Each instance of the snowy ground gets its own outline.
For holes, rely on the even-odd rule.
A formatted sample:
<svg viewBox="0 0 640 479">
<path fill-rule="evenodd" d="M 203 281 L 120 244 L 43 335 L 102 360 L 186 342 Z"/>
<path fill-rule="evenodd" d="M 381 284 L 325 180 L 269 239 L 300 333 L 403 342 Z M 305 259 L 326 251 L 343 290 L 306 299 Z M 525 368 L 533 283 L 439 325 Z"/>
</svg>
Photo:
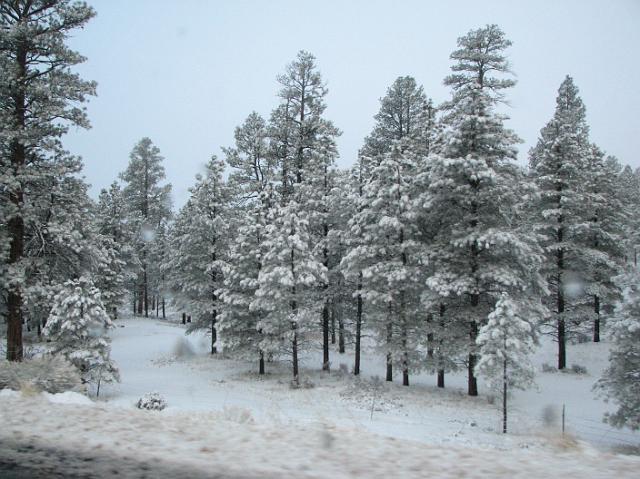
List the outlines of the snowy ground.
<svg viewBox="0 0 640 479">
<path fill-rule="evenodd" d="M 79 478 L 84 470 L 93 471 L 94 477 L 110 477 L 109 464 L 132 477 L 175 477 L 175 470 L 184 467 L 192 477 L 203 477 L 220 471 L 219 477 L 400 477 L 423 477 L 437 471 L 436 477 L 538 477 L 545 475 L 577 477 L 630 477 L 640 469 L 640 458 L 610 454 L 611 448 L 640 445 L 640 435 L 609 428 L 600 421 L 607 405 L 593 397 L 591 388 L 607 361 L 607 344 L 588 344 L 569 347 L 569 362 L 587 367 L 588 374 L 539 373 L 538 389 L 514 395 L 509 435 L 500 434 L 500 412 L 481 391 L 479 399 L 465 396 L 463 374 L 447 376 L 447 389 L 437 389 L 431 375 L 415 375 L 409 388 L 371 379 L 384 371 L 383 359 L 365 353 L 362 380 L 340 372 L 341 362 L 351 368 L 352 356 L 332 353 L 332 373 L 318 371 L 319 353 L 307 355 L 302 381 L 314 386 L 295 390 L 289 388 L 290 371 L 287 365 L 267 364 L 269 375 L 260 378 L 255 372 L 256 365 L 208 355 L 209 339 L 201 335 L 185 336 L 182 325 L 156 319 L 122 319 L 113 334 L 113 357 L 121 368 L 122 383 L 102 388 L 100 400 L 94 404 L 78 404 L 71 398 L 34 396 L 25 398 L 0 393 L 0 456 L 8 464 L 18 463 L 25 454 L 54 471 L 53 458 L 72 465 Z M 157 391 L 167 399 L 168 408 L 161 412 L 138 411 L 133 405 L 144 393 Z M 559 411 L 566 404 L 567 430 L 581 440 L 561 437 L 558 422 L 542 423 L 543 410 L 553 408 Z M 544 349 L 538 355 L 539 361 L 553 363 L 553 351 Z"/>
</svg>

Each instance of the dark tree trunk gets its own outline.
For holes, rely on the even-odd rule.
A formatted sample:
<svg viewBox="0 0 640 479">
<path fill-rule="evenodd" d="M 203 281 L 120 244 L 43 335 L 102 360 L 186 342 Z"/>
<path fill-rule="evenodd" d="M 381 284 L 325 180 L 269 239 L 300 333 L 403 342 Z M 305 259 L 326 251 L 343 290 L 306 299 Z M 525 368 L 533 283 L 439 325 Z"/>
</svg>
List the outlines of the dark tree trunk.
<svg viewBox="0 0 640 479">
<path fill-rule="evenodd" d="M 336 331 L 335 312 L 335 308 L 332 308 L 331 313 L 330 325 L 331 333 L 331 344 L 336 344 Z"/>
<path fill-rule="evenodd" d="M 139 291 L 137 296 L 138 298 L 137 314 L 141 317 L 143 313 L 144 289 L 144 285 L 142 281 L 141 281 L 139 285 L 138 284 Z"/>
<path fill-rule="evenodd" d="M 214 310 L 213 315 L 213 317 L 211 325 L 211 354 L 213 355 L 217 353 L 217 346 L 216 348 L 217 336 L 216 324 L 217 320 L 217 311 Z"/>
<path fill-rule="evenodd" d="M 387 353 L 386 366 L 386 381 L 391 382 L 393 381 L 393 371 L 391 353 Z"/>
<path fill-rule="evenodd" d="M 354 375 L 360 375 L 361 350 L 361 338 L 362 316 L 362 306 L 363 306 L 361 294 L 358 292 L 357 299 L 357 307 L 356 326 L 355 349 L 355 356 Z M 358 287 L 358 291 L 362 290 L 361 289 L 361 280 L 359 280 Z"/>
<path fill-rule="evenodd" d="M 166 319 L 165 306 L 165 299 L 163 296 L 162 301 L 162 319 Z"/>
<path fill-rule="evenodd" d="M 187 318 L 187 323 L 191 323 L 191 315 L 188 315 Z"/>
<path fill-rule="evenodd" d="M 564 266 L 563 250 L 559 249 L 557 254 L 558 274 L 557 308 L 558 319 L 557 323 L 558 343 L 558 369 L 562 370 L 566 368 L 566 335 L 564 315 L 565 309 L 564 293 L 563 292 L 562 273 Z"/>
<path fill-rule="evenodd" d="M 338 312 L 338 340 L 339 352 L 340 354 L 344 354 L 346 350 L 345 345 L 345 330 L 344 323 L 341 312 Z"/>
<path fill-rule="evenodd" d="M 133 309 L 133 313 L 135 316 L 136 312 L 136 307 L 137 295 L 134 286 L 134 290 L 132 294 L 133 300 L 133 305 L 132 303 Z"/>
<path fill-rule="evenodd" d="M 442 369 L 441 369 L 437 371 L 437 387 L 442 388 L 446 387 L 445 386 L 445 371 Z"/>
<path fill-rule="evenodd" d="M 148 279 L 146 267 L 146 263 L 145 265 L 145 269 L 143 274 L 144 282 L 144 311 L 145 317 L 147 317 L 148 319 L 149 313 L 149 308 L 148 287 Z"/>
<path fill-rule="evenodd" d="M 259 353 L 259 373 L 260 375 L 264 375 L 265 373 L 265 366 L 264 353 L 265 352 L 261 351 Z"/>
<path fill-rule="evenodd" d="M 600 342 L 600 298 L 597 294 L 594 297 L 594 308 L 595 316 L 594 325 L 594 329 L 593 342 Z"/>
<path fill-rule="evenodd" d="M 300 384 L 299 383 L 299 376 L 298 353 L 298 347 L 297 328 L 295 324 L 293 326 L 292 356 L 293 364 L 293 380 L 296 385 Z"/>
<path fill-rule="evenodd" d="M 468 356 L 468 396 L 478 396 L 477 380 L 474 369 L 476 364 L 477 358 L 475 353 L 471 352 Z M 471 324 L 470 337 L 472 344 L 474 344 L 477 337 L 478 331 L 477 323 L 474 320 Z"/>
<path fill-rule="evenodd" d="M 22 313 L 23 299 L 21 285 L 16 285 L 8 289 L 6 302 L 7 310 L 6 316 L 7 328 L 7 347 L 6 358 L 10 361 L 19 361 L 23 360 Z M 24 240 L 25 232 L 24 219 L 22 215 L 22 210 L 24 198 L 22 179 L 18 179 L 9 189 L 9 200 L 15 212 L 9 219 L 7 223 L 10 241 L 8 264 L 10 267 L 19 263 L 24 255 Z M 16 56 L 18 71 L 18 87 L 13 97 L 16 106 L 12 115 L 17 127 L 21 129 L 25 127 L 26 109 L 26 100 L 24 88 L 24 81 L 26 74 L 27 55 L 24 43 L 20 42 L 17 49 Z M 23 174 L 23 169 L 25 165 L 26 155 L 24 143 L 16 138 L 10 142 L 10 160 L 13 176 L 18 177 Z"/>
<path fill-rule="evenodd" d="M 185 325 L 186 323 L 186 313 L 183 312 L 182 315 L 182 324 Z"/>
<path fill-rule="evenodd" d="M 329 345 L 329 305 L 327 299 L 325 301 L 322 313 L 322 320 L 323 342 L 323 359 L 322 370 L 329 372 L 330 370 Z"/>
<path fill-rule="evenodd" d="M 503 362 L 503 433 L 507 434 L 507 361 L 506 358 Z"/>
<path fill-rule="evenodd" d="M 405 353 L 405 357 L 403 361 L 403 386 L 409 386 L 409 378 L 408 361 Z"/>
</svg>

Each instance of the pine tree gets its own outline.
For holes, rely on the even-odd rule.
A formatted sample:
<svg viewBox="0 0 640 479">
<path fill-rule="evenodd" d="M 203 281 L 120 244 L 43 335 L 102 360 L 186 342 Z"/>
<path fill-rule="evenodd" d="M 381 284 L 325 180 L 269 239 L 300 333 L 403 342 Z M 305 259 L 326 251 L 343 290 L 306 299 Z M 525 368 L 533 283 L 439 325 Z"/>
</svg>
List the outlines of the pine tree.
<svg viewBox="0 0 640 479">
<path fill-rule="evenodd" d="M 83 276 L 78 279 L 65 282 L 55 296 L 44 334 L 53 340 L 53 354 L 62 354 L 79 369 L 85 382 L 97 383 L 119 381 L 118 369 L 110 358 L 110 341 L 105 331 L 113 325 L 102 303 L 100 293 L 88 277 Z"/>
<path fill-rule="evenodd" d="M 217 323 L 223 307 L 220 294 L 224 279 L 223 273 L 228 257 L 228 243 L 233 238 L 232 221 L 229 210 L 229 194 L 223 179 L 224 163 L 214 156 L 207 165 L 205 176 L 197 175 L 196 184 L 191 190 L 191 197 L 185 206 L 180 210 L 173 229 L 170 248 L 172 252 L 163 268 L 174 295 L 174 300 L 181 309 L 189 311 L 193 319 L 188 328 L 187 332 L 203 330 L 211 335 L 211 354 L 217 353 Z"/>
<path fill-rule="evenodd" d="M 341 133 L 334 125 L 322 116 L 326 108 L 325 99 L 327 90 L 315 63 L 315 56 L 301 50 L 293 62 L 287 66 L 285 73 L 277 78 L 281 88 L 279 95 L 281 102 L 272 114 L 269 129 L 271 149 L 280 184 L 277 190 L 280 195 L 280 203 L 284 209 L 292 198 L 296 205 L 292 210 L 274 214 L 273 218 L 281 217 L 281 213 L 290 218 L 296 218 L 293 222 L 309 229 L 311 254 L 318 256 L 326 271 L 329 253 L 326 247 L 329 231 L 327 217 L 327 202 L 329 194 L 328 180 L 337 152 L 334 139 Z M 323 369 L 329 371 L 329 284 L 316 284 L 317 289 L 325 291 L 318 300 L 323 304 L 321 322 L 323 333 Z M 267 234 L 273 234 L 281 238 L 284 233 L 277 228 L 266 229 Z M 279 248 L 280 240 L 272 237 L 271 245 Z"/>
<path fill-rule="evenodd" d="M 154 281 L 150 276 L 152 271 L 157 274 L 156 264 L 151 263 L 150 253 L 160 225 L 171 216 L 171 184 L 160 185 L 165 178 L 165 173 L 159 148 L 154 145 L 149 138 L 144 138 L 133 147 L 128 168 L 119 176 L 125 183 L 123 193 L 127 207 L 129 220 L 136 230 L 136 237 L 134 246 L 140 265 L 136 295 L 138 299 L 137 314 L 148 317 L 150 284 Z"/>
<path fill-rule="evenodd" d="M 583 315 L 572 286 L 580 285 L 586 269 L 585 261 L 591 250 L 591 245 L 584 241 L 584 225 L 588 224 L 590 216 L 583 206 L 587 203 L 587 194 L 584 185 L 588 180 L 587 156 L 589 147 L 585 108 L 571 77 L 567 76 L 559 88 L 554 117 L 541 131 L 537 146 L 530 151 L 530 163 L 531 173 L 541 193 L 540 199 L 535 206 L 538 216 L 536 231 L 548 236 L 544 244 L 547 254 L 545 269 L 551 294 L 548 307 L 552 310 L 555 324 L 555 335 L 558 342 L 558 369 L 566 368 L 566 347 L 567 337 L 572 331 L 566 329 L 575 323 L 580 323 Z"/>
<path fill-rule="evenodd" d="M 512 86 L 514 81 L 503 76 L 510 71 L 504 52 L 511 44 L 496 25 L 487 25 L 458 39 L 459 49 L 452 53 L 454 73 L 445 79 L 445 84 L 452 87 L 452 99 L 445 107 L 445 123 L 449 139 L 440 154 L 431 155 L 429 162 L 429 182 L 427 194 L 422 203 L 427 215 L 433 214 L 433 223 L 438 225 L 437 235 L 430 244 L 431 273 L 427 281 L 427 287 L 447 302 L 447 314 L 452 331 L 466 331 L 468 395 L 478 395 L 475 367 L 477 360 L 476 338 L 488 315 L 492 311 L 500 293 L 505 292 L 526 309 L 532 320 L 540 318 L 544 311 L 538 305 L 540 296 L 546 290 L 537 269 L 542 259 L 536 235 L 519 227 L 518 206 L 532 192 L 519 168 L 515 165 L 517 136 L 503 125 L 506 117 L 497 113 L 496 108 L 504 97 L 504 90 Z"/>
<path fill-rule="evenodd" d="M 602 377 L 596 384 L 595 388 L 601 392 L 606 398 L 613 401 L 618 407 L 616 411 L 605 416 L 607 422 L 616 427 L 626 426 L 633 430 L 640 430 L 640 290 L 638 286 L 640 282 L 637 272 L 633 272 L 627 280 L 629 285 L 623 302 L 618 307 L 610 324 L 612 332 L 613 343 L 609 359 L 609 366 L 603 373 Z"/>
<path fill-rule="evenodd" d="M 19 0 L 0 3 L 0 135 L 3 139 L 0 148 L 0 189 L 2 197 L 0 214 L 7 231 L 0 237 L 6 242 L 0 249 L 4 256 L 5 269 L 2 279 L 2 290 L 6 292 L 7 338 L 7 359 L 15 361 L 23 358 L 22 333 L 22 321 L 25 310 L 25 283 L 28 279 L 28 262 L 25 249 L 30 235 L 37 236 L 33 218 L 38 215 L 37 209 L 40 198 L 48 196 L 47 185 L 50 180 L 73 174 L 65 165 L 72 159 L 63 148 L 60 139 L 71 126 L 88 127 L 88 119 L 80 105 L 89 96 L 95 94 L 95 83 L 82 80 L 71 68 L 84 61 L 83 57 L 66 46 L 65 42 L 70 32 L 85 25 L 95 14 L 94 10 L 85 4 L 63 0 L 42 1 Z"/>
<path fill-rule="evenodd" d="M 486 377 L 490 380 L 492 388 L 502 394 L 503 433 L 507 433 L 507 405 L 508 391 L 513 388 L 524 389 L 533 384 L 534 370 L 529 358 L 537 341 L 536 334 L 536 325 L 530 323 L 520 311 L 517 303 L 510 299 L 509 294 L 503 293 L 496 303 L 494 310 L 489 314 L 487 323 L 480 329 L 476 342 L 479 348 L 480 357 L 476 366 L 476 372 Z"/>
<path fill-rule="evenodd" d="M 370 326 L 374 328 L 387 356 L 387 380 L 392 381 L 394 362 L 400 364 L 403 372 L 403 384 L 409 385 L 409 367 L 416 368 L 421 362 L 417 356 L 417 331 L 421 323 L 421 315 L 417 307 L 422 256 L 417 241 L 416 219 L 412 203 L 416 195 L 415 182 L 418 166 L 426 147 L 425 138 L 428 102 L 422 88 L 418 86 L 413 78 L 407 76 L 396 79 L 380 102 L 380 111 L 375 115 L 376 125 L 360 151 L 357 172 L 357 185 L 352 195 L 358 210 L 349 223 L 351 232 L 350 249 L 342 263 L 346 276 L 356 282 L 357 316 L 356 329 L 361 329 L 363 300 L 366 300 Z M 357 332 L 355 341 L 359 344 L 360 338 Z"/>
<path fill-rule="evenodd" d="M 267 214 L 274 200 L 272 159 L 269 153 L 266 122 L 254 111 L 235 132 L 235 147 L 225 149 L 226 161 L 232 169 L 228 183 L 232 202 L 238 211 L 236 240 L 230 244 L 229 258 L 224 270 L 224 285 L 221 291 L 221 298 L 225 306 L 220 319 L 220 332 L 224 339 L 224 350 L 246 359 L 259 359 L 259 374 L 265 374 L 265 355 L 260 346 L 264 336 L 258 325 L 262 316 L 262 311 L 249 309 L 258 288 L 258 276 L 262 266 L 262 259 L 264 252 L 264 232 L 267 222 Z"/>
<path fill-rule="evenodd" d="M 318 288 L 327 281 L 326 267 L 319 261 L 313 251 L 312 239 L 307 215 L 298 201 L 299 191 L 285 205 L 272 207 L 265 232 L 265 251 L 258 279 L 258 288 L 250 308 L 264 313 L 257 327 L 264 334 L 259 348 L 265 353 L 283 353 L 290 355 L 292 364 L 293 384 L 299 385 L 299 355 L 301 348 L 308 340 L 308 336 L 320 310 Z"/>
<path fill-rule="evenodd" d="M 582 237 L 587 247 L 584 252 L 585 273 L 583 283 L 584 301 L 588 309 L 592 311 L 592 335 L 594 343 L 600 341 L 601 318 L 605 306 L 612 306 L 620 300 L 620 292 L 616 279 L 622 270 L 622 260 L 624 252 L 623 235 L 623 228 L 627 221 L 619 189 L 618 174 L 618 167 L 615 162 L 606 161 L 604 152 L 595 145 L 591 145 L 586 161 L 586 180 L 582 187 L 587 194 L 587 200 L 583 206 L 586 210 L 584 215 L 589 219 Z"/>
</svg>

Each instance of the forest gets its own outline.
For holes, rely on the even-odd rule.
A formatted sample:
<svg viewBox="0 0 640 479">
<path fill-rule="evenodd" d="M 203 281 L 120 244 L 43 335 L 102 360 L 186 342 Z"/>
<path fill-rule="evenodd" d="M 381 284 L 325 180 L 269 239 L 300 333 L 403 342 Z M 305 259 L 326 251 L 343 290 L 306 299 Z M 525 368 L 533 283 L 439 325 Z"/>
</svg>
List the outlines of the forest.
<svg viewBox="0 0 640 479">
<path fill-rule="evenodd" d="M 575 367 L 568 345 L 610 341 L 609 364 L 595 383 L 592 395 L 609 399 L 616 408 L 603 419 L 616 428 L 640 429 L 640 298 L 637 250 L 640 245 L 640 172 L 590 140 L 587 107 L 571 74 L 559 80 L 554 114 L 543 126 L 524 166 L 517 158 L 520 136 L 508 127 L 509 94 L 516 81 L 508 59 L 511 41 L 498 25 L 490 24 L 462 33 L 450 54 L 450 74 L 443 79 L 451 96 L 435 100 L 412 76 L 399 76 L 381 95 L 374 126 L 348 168 L 337 167 L 339 128 L 326 115 L 328 89 L 319 67 L 323 60 L 302 49 L 282 70 L 272 111 L 250 112 L 221 156 L 212 156 L 194 180 L 187 203 L 175 208 L 161 150 L 147 136 L 132 146 L 128 166 L 94 199 L 82 174 L 83 161 L 65 148 L 64 138 L 70 129 L 91 127 L 84 104 L 96 94 L 96 85 L 73 70 L 86 59 L 67 45 L 68 35 L 91 20 L 96 12 L 86 4 L 62 0 L 0 1 L 0 312 L 5 362 L 0 368 L 0 390 L 9 368 L 34 362 L 33 344 L 42 345 L 66 375 L 77 375 L 83 384 L 117 383 L 122 373 L 111 355 L 111 335 L 123 318 L 171 320 L 193 334 L 206 334 L 211 362 L 218 357 L 238 359 L 259 378 L 285 363 L 290 389 L 304 388 L 309 368 L 333 375 L 345 350 L 354 356 L 346 374 L 361 376 L 367 350 L 385 358 L 381 378 L 410 387 L 415 374 L 434 374 L 438 388 L 445 388 L 449 375 L 465 372 L 467 396 L 483 395 L 478 380 L 500 398 L 501 432 L 507 433 L 508 400 L 513 390 L 531 388 L 537 373 L 532 359 L 541 341 L 553 341 L 555 354 L 545 358 L 557 372 Z M 300 359 L 316 349 L 322 356 L 314 365 Z"/>
</svg>

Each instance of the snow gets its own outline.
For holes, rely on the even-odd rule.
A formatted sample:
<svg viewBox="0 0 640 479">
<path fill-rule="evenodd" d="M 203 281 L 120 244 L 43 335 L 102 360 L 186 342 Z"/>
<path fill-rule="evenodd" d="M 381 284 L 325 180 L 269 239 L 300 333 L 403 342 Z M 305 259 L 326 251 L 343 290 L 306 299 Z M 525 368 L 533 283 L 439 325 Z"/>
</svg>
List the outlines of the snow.
<svg viewBox="0 0 640 479">
<path fill-rule="evenodd" d="M 95 403 L 85 395 L 76 392 L 70 391 L 65 392 L 52 394 L 44 392 L 41 394 L 50 402 L 56 404 L 77 405 L 90 406 Z"/>
<path fill-rule="evenodd" d="M 446 376 L 447 389 L 434 387 L 435 378 L 426 374 L 413 374 L 410 388 L 371 377 L 384 371 L 384 358 L 369 353 L 363 354 L 363 375 L 359 380 L 346 372 L 353 358 L 332 351 L 332 373 L 319 372 L 320 350 L 304 357 L 300 389 L 290 389 L 290 364 L 267 363 L 267 376 L 257 376 L 255 364 L 209 355 L 210 339 L 197 333 L 186 336 L 184 326 L 168 321 L 138 318 L 118 320 L 119 327 L 112 331 L 113 358 L 121 369 L 122 383 L 103 385 L 97 402 L 73 393 L 22 396 L 0 391 L 0 444 L 8 440 L 32 443 L 34 450 L 52 443 L 64 450 L 52 456 L 105 454 L 112 458 L 103 462 L 134 458 L 148 467 L 185 468 L 195 477 L 205 477 L 215 463 L 215 472 L 229 477 L 266 476 L 273 477 L 421 477 L 436 472 L 438 477 L 532 477 L 568 475 L 572 477 L 635 477 L 640 467 L 640 458 L 610 453 L 612 445 L 640 444 L 640 435 L 611 429 L 600 422 L 607 405 L 592 396 L 590 389 L 607 359 L 606 343 L 570 346 L 569 362 L 586 366 L 589 374 L 537 373 L 538 390 L 515 393 L 510 414 L 510 434 L 500 434 L 500 408 L 490 403 L 481 383 L 481 397 L 471 398 L 464 393 L 464 373 Z M 544 424 L 542 417 L 547 406 L 560 407 L 566 404 L 568 435 L 562 438 L 558 424 Z M 168 401 L 164 411 L 140 411 L 134 406 L 141 396 L 156 390 Z M 553 343 L 545 344 L 535 359 L 537 369 L 542 361 L 553 362 Z M 92 472 L 100 477 L 98 460 L 77 467 L 93 467 Z M 0 453 L 11 460 L 15 450 Z"/>
</svg>

